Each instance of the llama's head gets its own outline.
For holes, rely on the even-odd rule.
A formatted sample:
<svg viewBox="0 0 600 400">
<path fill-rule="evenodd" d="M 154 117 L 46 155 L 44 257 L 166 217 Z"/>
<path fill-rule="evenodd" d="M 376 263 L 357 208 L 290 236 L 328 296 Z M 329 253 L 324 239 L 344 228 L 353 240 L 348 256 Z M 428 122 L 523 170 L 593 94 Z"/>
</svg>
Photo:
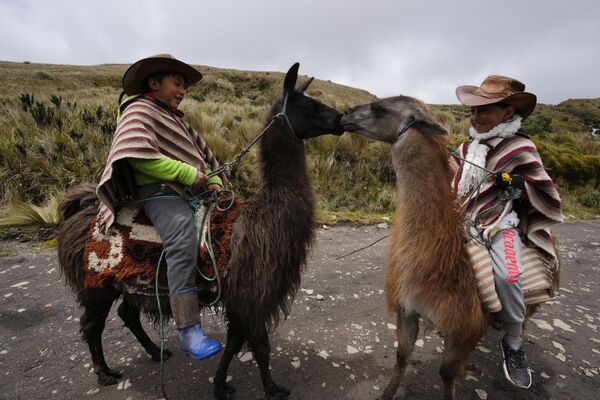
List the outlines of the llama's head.
<svg viewBox="0 0 600 400">
<path fill-rule="evenodd" d="M 311 78 L 297 88 L 295 87 L 298 75 L 299 63 L 295 63 L 289 70 L 285 76 L 282 95 L 278 103 L 279 110 L 285 112 L 294 132 L 300 139 L 304 139 L 319 136 L 325 134 L 330 134 L 341 135 L 344 131 L 340 122 L 342 114 L 336 110 L 304 94 L 304 93 L 314 78 Z"/>
<path fill-rule="evenodd" d="M 415 128 L 424 134 L 435 135 L 447 134 L 447 130 L 442 126 L 433 120 L 426 106 L 422 101 L 406 96 L 398 96 L 382 99 L 366 104 L 355 106 L 346 111 L 341 122 L 344 130 L 356 133 L 377 140 L 393 144 L 408 128 Z"/>
</svg>

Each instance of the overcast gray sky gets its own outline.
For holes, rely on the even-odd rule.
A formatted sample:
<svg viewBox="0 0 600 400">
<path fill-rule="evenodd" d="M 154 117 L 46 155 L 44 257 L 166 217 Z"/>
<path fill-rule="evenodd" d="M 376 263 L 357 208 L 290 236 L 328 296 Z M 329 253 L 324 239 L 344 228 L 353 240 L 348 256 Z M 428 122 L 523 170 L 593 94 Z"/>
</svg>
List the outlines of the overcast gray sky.
<svg viewBox="0 0 600 400">
<path fill-rule="evenodd" d="M 121 0 L 0 0 L 0 60 L 85 65 L 108 63 L 128 64 L 150 55 L 167 52 L 186 62 L 233 69 L 285 71 L 295 61 L 301 62 L 300 73 L 367 90 L 380 97 L 403 94 L 420 98 L 429 103 L 457 103 L 453 90 L 460 84 L 479 84 L 487 74 L 503 74 L 522 80 L 542 103 L 555 104 L 569 98 L 600 98 L 600 0 L 519 0 L 453 0 L 389 1 L 311 0 L 292 2 L 284 0 L 214 0 L 208 1 L 156 0 L 135 1 Z"/>
</svg>

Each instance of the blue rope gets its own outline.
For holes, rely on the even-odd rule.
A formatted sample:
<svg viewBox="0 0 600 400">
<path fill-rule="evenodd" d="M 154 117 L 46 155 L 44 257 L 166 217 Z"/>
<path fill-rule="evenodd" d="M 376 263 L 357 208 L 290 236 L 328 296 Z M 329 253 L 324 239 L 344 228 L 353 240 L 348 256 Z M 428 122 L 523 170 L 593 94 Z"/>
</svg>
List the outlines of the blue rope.
<svg viewBox="0 0 600 400">
<path fill-rule="evenodd" d="M 156 267 L 155 288 L 155 294 L 159 313 L 160 329 L 159 327 L 160 337 L 160 370 L 161 390 L 165 399 L 168 400 L 164 384 L 164 352 L 165 348 L 164 344 L 165 340 L 164 329 L 164 317 L 160 300 L 159 283 L 160 266 L 165 255 L 165 251 L 163 247 Z M 209 307 L 215 305 L 220 299 L 222 292 L 222 288 L 218 270 L 213 250 L 209 226 L 207 230 L 207 249 L 213 266 L 214 274 L 213 278 L 206 277 L 196 265 L 196 269 L 203 279 L 212 282 L 216 280 L 218 289 L 217 295 L 213 301 L 206 304 L 200 301 L 203 306 Z M 201 202 L 197 198 L 187 202 L 192 210 L 192 216 L 193 222 L 196 232 L 198 243 L 200 240 L 200 236 L 205 225 L 206 220 L 210 221 L 210 216 L 213 208 L 217 202 L 215 195 L 211 198 L 202 219 L 201 228 L 197 227 L 195 215 L 201 210 L 202 206 Z M 152 200 L 183 199 L 178 195 L 155 195 L 134 202 L 134 204 L 141 204 L 147 201 Z M 225 211 L 233 206 L 234 201 L 232 200 L 228 207 L 221 211 Z"/>
<path fill-rule="evenodd" d="M 160 266 L 165 253 L 164 248 L 160 255 L 157 267 L 155 282 L 155 289 L 157 304 L 159 312 L 160 324 L 160 371 L 161 389 L 162 393 L 166 400 L 168 400 L 168 396 L 166 395 L 163 376 L 164 370 L 164 318 L 161 305 L 159 291 L 159 278 Z"/>
</svg>

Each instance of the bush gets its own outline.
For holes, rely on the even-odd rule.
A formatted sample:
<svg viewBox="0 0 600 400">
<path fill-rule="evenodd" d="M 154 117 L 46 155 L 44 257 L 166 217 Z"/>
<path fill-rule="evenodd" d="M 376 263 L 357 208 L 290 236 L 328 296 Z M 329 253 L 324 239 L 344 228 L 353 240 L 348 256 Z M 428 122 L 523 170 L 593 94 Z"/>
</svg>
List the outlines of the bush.
<svg viewBox="0 0 600 400">
<path fill-rule="evenodd" d="M 52 80 L 52 76 L 45 72 L 40 71 L 36 73 L 35 74 L 35 78 L 39 79 L 40 80 Z"/>
<path fill-rule="evenodd" d="M 600 181 L 600 157 L 596 155 L 592 155 L 583 153 L 574 146 L 571 142 L 563 145 L 553 144 L 546 142 L 541 142 L 539 139 L 533 138 L 543 161 L 545 167 L 551 177 L 555 180 L 562 178 L 572 186 L 576 186 L 588 184 L 598 185 Z"/>
<path fill-rule="evenodd" d="M 547 133 L 552 132 L 552 121 L 550 117 L 534 112 L 530 117 L 524 120 L 522 126 L 524 131 L 531 135 L 537 134 L 535 135 L 543 136 Z"/>
<path fill-rule="evenodd" d="M 600 210 L 600 191 L 596 190 L 591 190 L 582 194 L 577 197 L 577 201 L 582 205 L 587 208 L 596 209 Z"/>
</svg>

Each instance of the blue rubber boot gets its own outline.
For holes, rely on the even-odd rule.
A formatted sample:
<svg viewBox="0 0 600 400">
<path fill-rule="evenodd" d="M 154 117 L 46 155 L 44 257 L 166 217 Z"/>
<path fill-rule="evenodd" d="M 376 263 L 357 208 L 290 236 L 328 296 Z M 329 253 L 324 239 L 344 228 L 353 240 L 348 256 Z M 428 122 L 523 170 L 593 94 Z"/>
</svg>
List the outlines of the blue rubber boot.
<svg viewBox="0 0 600 400">
<path fill-rule="evenodd" d="M 201 328 L 200 323 L 192 326 L 181 329 L 180 333 L 181 349 L 184 354 L 198 360 L 202 360 L 210 357 L 216 354 L 222 350 L 221 344 L 215 340 L 207 337 Z"/>
</svg>

